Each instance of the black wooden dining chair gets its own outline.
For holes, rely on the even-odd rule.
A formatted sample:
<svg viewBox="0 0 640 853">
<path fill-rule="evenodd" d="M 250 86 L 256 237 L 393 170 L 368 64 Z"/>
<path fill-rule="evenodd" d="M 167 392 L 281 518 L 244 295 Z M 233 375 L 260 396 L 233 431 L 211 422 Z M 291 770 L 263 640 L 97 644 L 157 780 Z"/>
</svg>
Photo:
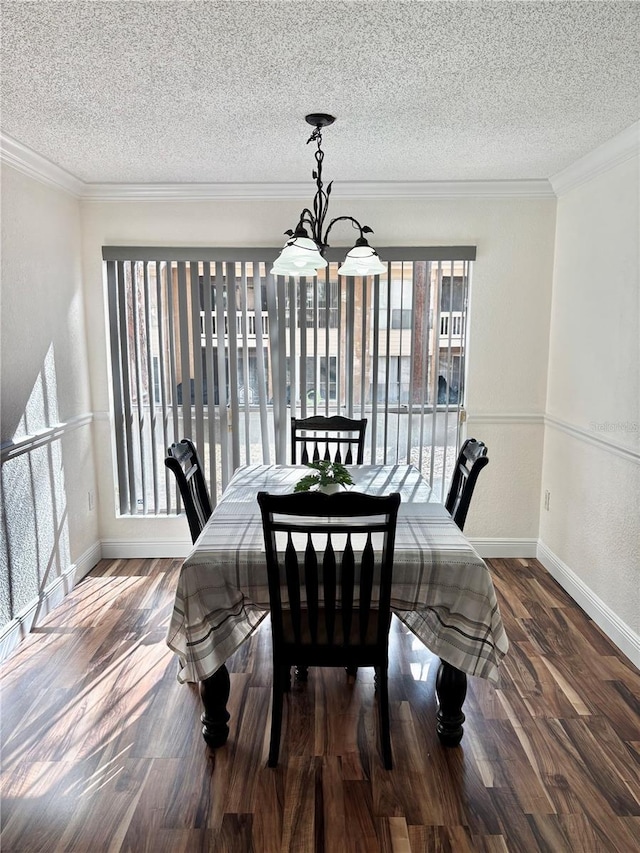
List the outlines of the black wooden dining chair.
<svg viewBox="0 0 640 853">
<path fill-rule="evenodd" d="M 382 757 L 385 768 L 392 768 L 388 694 L 388 638 L 391 614 L 390 605 L 396 521 L 400 498 L 398 493 L 383 497 L 346 492 L 329 495 L 313 492 L 279 495 L 260 492 L 257 499 L 261 510 L 265 543 L 272 626 L 273 674 L 272 722 L 268 765 L 277 767 L 281 733 L 283 696 L 290 688 L 290 668 L 295 665 L 334 667 L 374 666 L 376 672 Z"/>
<path fill-rule="evenodd" d="M 364 446 L 367 423 L 367 419 L 353 419 L 342 416 L 329 416 L 317 415 L 306 418 L 291 418 L 291 436 L 292 464 L 298 464 L 298 450 L 300 457 L 300 464 L 325 460 L 335 461 L 346 465 L 354 464 L 353 456 L 355 450 L 355 464 L 362 464 L 364 457 Z M 299 664 L 296 670 L 296 681 L 306 682 L 308 678 L 308 668 Z M 349 667 L 348 674 L 352 677 L 356 676 L 357 668 Z"/>
<path fill-rule="evenodd" d="M 191 536 L 194 544 L 212 512 L 212 507 L 200 459 L 194 443 L 189 438 L 183 438 L 180 442 L 172 444 L 168 449 L 165 464 L 175 475 L 187 517 Z"/>
<path fill-rule="evenodd" d="M 362 464 L 364 457 L 364 447 L 367 419 L 353 419 L 337 415 L 329 417 L 319 415 L 306 418 L 291 418 L 291 434 L 292 464 L 299 464 L 328 460 L 344 464 Z"/>
<path fill-rule="evenodd" d="M 446 501 L 445 506 L 459 528 L 463 531 L 471 500 L 480 471 L 489 463 L 488 450 L 484 443 L 471 437 L 464 442 L 459 453 Z"/>
</svg>

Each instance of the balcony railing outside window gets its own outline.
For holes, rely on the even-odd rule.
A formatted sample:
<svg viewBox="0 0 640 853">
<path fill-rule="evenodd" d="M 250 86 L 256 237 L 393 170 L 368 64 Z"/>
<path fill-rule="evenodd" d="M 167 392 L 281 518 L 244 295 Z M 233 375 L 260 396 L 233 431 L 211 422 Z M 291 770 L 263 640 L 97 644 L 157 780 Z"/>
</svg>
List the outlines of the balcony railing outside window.
<svg viewBox="0 0 640 853">
<path fill-rule="evenodd" d="M 456 311 L 447 313 L 441 313 L 440 320 L 440 336 L 441 340 L 451 338 L 459 341 L 462 337 L 464 332 L 464 319 L 465 313 L 461 311 Z"/>
</svg>

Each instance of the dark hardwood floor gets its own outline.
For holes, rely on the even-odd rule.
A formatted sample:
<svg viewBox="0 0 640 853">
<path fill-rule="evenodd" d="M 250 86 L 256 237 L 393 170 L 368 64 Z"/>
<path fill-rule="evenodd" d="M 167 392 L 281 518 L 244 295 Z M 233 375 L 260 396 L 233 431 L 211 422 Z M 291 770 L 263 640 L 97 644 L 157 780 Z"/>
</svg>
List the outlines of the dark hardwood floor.
<svg viewBox="0 0 640 853">
<path fill-rule="evenodd" d="M 441 748 L 435 733 L 434 683 L 438 661 L 395 619 L 392 627 L 390 681 L 394 770 L 384 771 L 379 754 L 372 673 L 363 669 L 352 686 L 341 671 L 311 670 L 308 685 L 295 687 L 286 704 L 280 764 L 276 771 L 266 768 L 270 698 L 270 640 L 268 623 L 229 660 L 231 733 L 227 746 L 211 754 L 200 737 L 198 688 L 176 683 L 176 662 L 164 643 L 180 560 L 130 560 L 102 562 L 2 666 L 2 852 L 73 851 L 187 852 L 349 851 L 452 851 L 522 851 L 634 853 L 640 849 L 640 675 L 535 561 L 490 560 L 511 647 L 498 687 L 470 677 L 464 738 L 460 749 Z"/>
</svg>

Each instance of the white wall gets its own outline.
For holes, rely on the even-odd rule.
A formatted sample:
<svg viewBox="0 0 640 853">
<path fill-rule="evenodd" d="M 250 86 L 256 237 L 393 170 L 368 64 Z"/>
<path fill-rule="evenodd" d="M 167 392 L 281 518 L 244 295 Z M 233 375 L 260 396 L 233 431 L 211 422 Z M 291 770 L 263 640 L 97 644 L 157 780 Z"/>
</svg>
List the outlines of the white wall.
<svg viewBox="0 0 640 853">
<path fill-rule="evenodd" d="M 559 197 L 549 351 L 547 412 L 541 489 L 550 491 L 549 511 L 541 510 L 540 536 L 544 563 L 634 660 L 640 662 L 640 182 L 639 157 L 629 158 Z"/>
<path fill-rule="evenodd" d="M 97 512 L 88 510 L 88 491 L 95 491 L 90 395 L 81 268 L 81 228 L 79 202 L 67 193 L 35 180 L 4 164 L 2 168 L 2 414 L 1 418 L 2 460 L 3 546 L 0 553 L 0 635 L 5 637 L 7 624 L 18 615 L 46 609 L 50 597 L 69 588 L 78 569 L 86 572 L 99 558 Z"/>
<path fill-rule="evenodd" d="M 465 528 L 471 537 L 526 542 L 535 549 L 538 527 L 540 478 L 555 214 L 555 198 L 506 198 L 350 200 L 341 198 L 332 200 L 332 214 L 350 213 L 376 230 L 374 245 L 445 245 L 476 244 L 479 250 L 473 277 L 470 321 L 468 395 L 469 431 L 489 445 L 491 462 L 479 481 L 478 494 Z M 102 245 L 275 246 L 283 244 L 283 230 L 294 225 L 303 203 L 298 200 L 146 202 L 97 202 L 83 201 L 84 258 L 91 376 L 96 418 L 101 535 L 113 554 L 135 542 L 139 550 L 147 541 L 152 552 L 176 553 L 171 544 L 189 542 L 184 519 L 128 519 L 116 517 L 113 484 L 113 454 L 110 422 L 105 297 L 101 258 Z"/>
</svg>

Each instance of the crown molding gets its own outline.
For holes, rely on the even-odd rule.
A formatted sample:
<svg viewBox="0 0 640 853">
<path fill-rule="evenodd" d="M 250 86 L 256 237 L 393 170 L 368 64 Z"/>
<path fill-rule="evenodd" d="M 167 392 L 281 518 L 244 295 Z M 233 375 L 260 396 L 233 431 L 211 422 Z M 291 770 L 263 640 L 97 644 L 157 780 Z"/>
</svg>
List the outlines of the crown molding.
<svg viewBox="0 0 640 853">
<path fill-rule="evenodd" d="M 28 147 L 0 132 L 0 157 L 2 161 L 35 180 L 57 187 L 87 202 L 230 200 L 308 199 L 311 191 L 309 182 L 271 183 L 202 183 L 128 184 L 84 182 Z M 431 198 L 438 199 L 475 198 L 555 198 L 551 185 L 547 179 L 464 181 L 418 181 L 340 182 L 332 185 L 333 198 L 384 199 L 400 198 L 409 199 Z"/>
<path fill-rule="evenodd" d="M 640 148 L 640 122 L 636 122 L 624 131 L 548 179 L 513 180 L 340 182 L 333 185 L 333 198 L 384 199 L 398 198 L 409 199 L 506 198 L 555 198 L 604 171 L 637 155 Z M 309 182 L 270 183 L 119 184 L 85 182 L 6 134 L 0 132 L 0 159 L 17 170 L 38 181 L 61 189 L 79 198 L 90 202 L 232 200 L 306 199 L 310 195 Z"/>
<path fill-rule="evenodd" d="M 555 193 L 558 197 L 601 173 L 639 154 L 640 148 L 640 120 L 617 135 L 582 157 L 561 171 L 550 177 L 549 181 Z"/>
<path fill-rule="evenodd" d="M 25 175 L 42 183 L 54 186 L 67 192 L 76 197 L 82 197 L 88 185 L 41 155 L 4 133 L 0 133 L 0 160 Z"/>
<path fill-rule="evenodd" d="M 86 184 L 83 198 L 88 201 L 154 201 L 233 200 L 308 199 L 311 191 L 309 183 L 237 183 L 181 184 Z M 556 198 L 548 180 L 514 180 L 510 181 L 483 181 L 341 182 L 332 184 L 332 197 L 365 199 L 420 198 Z"/>
</svg>

